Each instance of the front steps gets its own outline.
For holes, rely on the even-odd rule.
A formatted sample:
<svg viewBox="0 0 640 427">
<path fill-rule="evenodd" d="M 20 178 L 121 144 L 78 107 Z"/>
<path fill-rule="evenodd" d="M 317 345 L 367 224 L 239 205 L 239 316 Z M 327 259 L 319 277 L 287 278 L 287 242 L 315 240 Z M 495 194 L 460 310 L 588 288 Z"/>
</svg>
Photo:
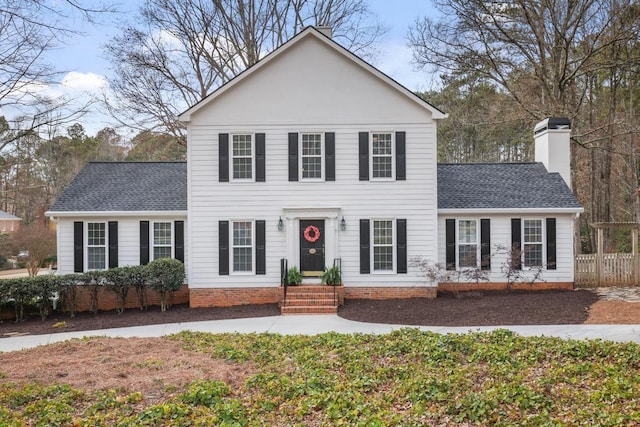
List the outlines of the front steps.
<svg viewBox="0 0 640 427">
<path fill-rule="evenodd" d="M 339 290 L 332 286 L 310 285 L 302 285 L 298 286 L 288 286 L 285 300 L 281 307 L 281 314 L 336 314 L 341 299 Z"/>
</svg>

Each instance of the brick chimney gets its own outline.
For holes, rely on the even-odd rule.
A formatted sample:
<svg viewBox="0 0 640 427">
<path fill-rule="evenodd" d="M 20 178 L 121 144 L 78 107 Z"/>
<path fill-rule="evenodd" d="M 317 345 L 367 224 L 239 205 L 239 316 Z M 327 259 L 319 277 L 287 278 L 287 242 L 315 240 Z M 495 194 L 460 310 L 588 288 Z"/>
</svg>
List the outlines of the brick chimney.
<svg viewBox="0 0 640 427">
<path fill-rule="evenodd" d="M 535 162 L 542 162 L 549 172 L 558 172 L 571 189 L 570 152 L 570 146 L 571 124 L 569 118 L 549 118 L 537 123 L 534 129 L 535 149 Z"/>
</svg>

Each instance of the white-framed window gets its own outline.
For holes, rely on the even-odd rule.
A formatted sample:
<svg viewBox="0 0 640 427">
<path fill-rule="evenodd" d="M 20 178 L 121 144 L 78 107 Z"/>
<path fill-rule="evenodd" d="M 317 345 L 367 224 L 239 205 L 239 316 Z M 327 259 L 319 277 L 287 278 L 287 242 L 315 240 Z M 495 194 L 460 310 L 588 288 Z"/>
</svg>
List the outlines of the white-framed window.
<svg viewBox="0 0 640 427">
<path fill-rule="evenodd" d="M 87 246 L 86 250 L 87 254 L 87 270 L 101 270 L 106 269 L 107 264 L 106 259 L 107 254 L 106 245 L 107 244 L 106 237 L 106 222 L 90 222 L 86 224 Z"/>
<path fill-rule="evenodd" d="M 2 221 L 2 232 L 8 231 L 7 230 L 7 221 Z"/>
<path fill-rule="evenodd" d="M 253 273 L 254 267 L 254 262 L 253 258 L 254 250 L 254 230 L 253 221 L 233 221 L 231 229 L 232 256 L 231 265 L 233 273 Z"/>
<path fill-rule="evenodd" d="M 394 149 L 393 132 L 372 132 L 370 135 L 370 155 L 371 175 L 372 179 L 388 180 L 394 178 L 395 167 L 394 156 Z"/>
<path fill-rule="evenodd" d="M 541 267 L 544 263 L 544 246 L 543 242 L 544 236 L 543 219 L 522 219 L 523 252 L 522 257 L 524 267 Z"/>
<path fill-rule="evenodd" d="M 459 268 L 474 268 L 478 266 L 479 254 L 478 219 L 459 219 L 457 222 L 457 260 Z"/>
<path fill-rule="evenodd" d="M 394 260 L 395 253 L 394 252 L 395 245 L 394 244 L 394 221 L 389 219 L 381 219 L 377 220 L 373 219 L 372 224 L 371 238 L 372 244 L 372 272 L 393 272 L 395 263 Z"/>
<path fill-rule="evenodd" d="M 254 177 L 254 151 L 253 134 L 231 134 L 231 172 L 232 180 L 252 180 Z"/>
<path fill-rule="evenodd" d="M 323 180 L 323 133 L 300 133 L 300 174 L 301 180 Z"/>
<path fill-rule="evenodd" d="M 153 260 L 163 258 L 173 258 L 173 222 L 153 222 L 153 232 L 151 240 Z"/>
<path fill-rule="evenodd" d="M 10 221 L 10 231 L 13 231 L 11 232 L 15 231 L 15 221 Z"/>
</svg>

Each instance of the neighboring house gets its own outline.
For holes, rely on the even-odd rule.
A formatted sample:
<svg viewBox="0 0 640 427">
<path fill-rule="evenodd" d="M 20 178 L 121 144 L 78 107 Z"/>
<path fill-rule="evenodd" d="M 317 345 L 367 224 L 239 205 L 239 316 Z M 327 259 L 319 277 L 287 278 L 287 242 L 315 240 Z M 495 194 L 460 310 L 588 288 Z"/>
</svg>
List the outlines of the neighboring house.
<svg viewBox="0 0 640 427">
<path fill-rule="evenodd" d="M 19 230 L 21 218 L 15 216 L 4 211 L 0 210 L 0 234 L 11 234 L 16 232 Z"/>
<path fill-rule="evenodd" d="M 569 122 L 553 119 L 540 123 L 536 138 L 536 160 L 542 163 L 437 165 L 437 123 L 447 115 L 331 40 L 327 30 L 309 27 L 179 117 L 188 127 L 188 163 L 89 163 L 47 213 L 58 221 L 58 265 L 61 273 L 118 265 L 146 263 L 156 257 L 171 256 L 185 260 L 192 307 L 280 301 L 281 260 L 299 268 L 311 283 L 319 283 L 318 276 L 325 267 L 340 263 L 347 298 L 389 298 L 436 295 L 436 283 L 426 283 L 419 270 L 410 264 L 418 256 L 457 269 L 473 265 L 489 270 L 492 283 L 505 283 L 500 267 L 507 257 L 495 248 L 519 246 L 522 272 L 541 264 L 546 285 L 565 287 L 573 282 L 573 220 L 582 209 L 565 183 L 569 172 Z"/>
</svg>

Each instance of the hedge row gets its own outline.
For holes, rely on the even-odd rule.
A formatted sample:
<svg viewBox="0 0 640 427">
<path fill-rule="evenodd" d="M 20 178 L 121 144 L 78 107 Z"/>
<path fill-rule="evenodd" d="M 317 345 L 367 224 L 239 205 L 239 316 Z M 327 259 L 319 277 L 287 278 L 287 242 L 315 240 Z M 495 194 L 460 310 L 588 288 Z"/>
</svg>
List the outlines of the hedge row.
<svg viewBox="0 0 640 427">
<path fill-rule="evenodd" d="M 77 301 L 80 287 L 86 288 L 91 298 L 90 309 L 95 314 L 98 310 L 98 299 L 102 288 L 117 295 L 118 303 L 117 312 L 124 312 L 128 292 L 133 287 L 136 291 L 140 309 L 146 309 L 146 289 L 155 290 L 160 295 L 161 310 L 165 311 L 171 297 L 184 283 L 185 272 L 183 263 L 175 259 L 163 258 L 154 261 L 144 266 L 127 266 L 77 274 L 59 275 L 48 275 L 0 280 L 0 304 L 13 303 L 17 322 L 24 320 L 24 308 L 29 305 L 37 307 L 42 320 L 46 319 L 52 309 L 54 300 L 59 300 L 62 309 L 73 317 L 77 310 Z"/>
</svg>

